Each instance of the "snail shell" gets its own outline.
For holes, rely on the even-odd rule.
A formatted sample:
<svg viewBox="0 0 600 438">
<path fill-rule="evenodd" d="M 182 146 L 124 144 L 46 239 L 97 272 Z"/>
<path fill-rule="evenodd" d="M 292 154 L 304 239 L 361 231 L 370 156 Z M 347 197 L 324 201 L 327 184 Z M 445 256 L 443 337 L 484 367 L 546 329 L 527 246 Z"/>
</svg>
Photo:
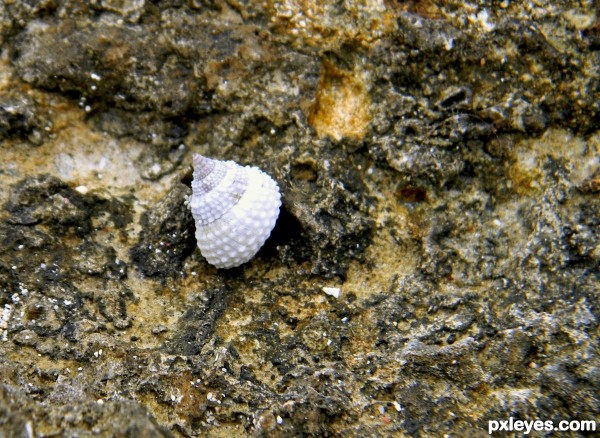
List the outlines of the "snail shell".
<svg viewBox="0 0 600 438">
<path fill-rule="evenodd" d="M 271 233 L 279 213 L 281 203 L 278 185 L 271 177 L 256 167 L 242 166 L 232 161 L 221 161 L 194 154 L 192 159 L 194 167 L 190 205 L 196 228 L 196 239 L 201 252 L 208 262 L 218 268 L 230 268 L 238 266 L 248 261 L 257 253 Z"/>
</svg>

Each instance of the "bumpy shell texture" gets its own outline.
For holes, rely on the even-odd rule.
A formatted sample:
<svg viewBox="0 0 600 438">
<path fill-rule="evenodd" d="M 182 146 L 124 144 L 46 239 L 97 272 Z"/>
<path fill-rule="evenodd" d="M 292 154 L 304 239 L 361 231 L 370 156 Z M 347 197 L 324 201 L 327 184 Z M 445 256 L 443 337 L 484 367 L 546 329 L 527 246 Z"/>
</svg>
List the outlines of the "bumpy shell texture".
<svg viewBox="0 0 600 438">
<path fill-rule="evenodd" d="M 201 253 L 210 264 L 218 268 L 232 268 L 247 262 L 257 253 L 271 233 L 279 214 L 281 200 L 278 185 L 271 177 L 256 167 L 241 166 L 232 161 L 222 161 L 208 158 L 194 153 L 193 160 L 194 167 L 190 205 L 196 228 L 196 237 Z"/>
</svg>

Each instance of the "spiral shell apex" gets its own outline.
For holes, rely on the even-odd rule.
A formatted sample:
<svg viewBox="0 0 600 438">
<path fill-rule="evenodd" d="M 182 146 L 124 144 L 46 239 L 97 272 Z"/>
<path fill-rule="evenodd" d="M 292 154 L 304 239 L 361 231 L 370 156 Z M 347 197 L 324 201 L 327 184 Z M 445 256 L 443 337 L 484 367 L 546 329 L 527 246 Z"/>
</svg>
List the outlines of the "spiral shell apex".
<svg viewBox="0 0 600 438">
<path fill-rule="evenodd" d="M 256 167 L 242 166 L 232 161 L 221 161 L 194 154 L 193 159 L 194 167 L 190 205 L 196 228 L 196 237 L 201 253 L 210 264 L 218 268 L 230 268 L 238 266 L 250 260 L 263 245 L 273 229 L 279 213 L 281 199 L 277 183 L 268 175 Z"/>
</svg>

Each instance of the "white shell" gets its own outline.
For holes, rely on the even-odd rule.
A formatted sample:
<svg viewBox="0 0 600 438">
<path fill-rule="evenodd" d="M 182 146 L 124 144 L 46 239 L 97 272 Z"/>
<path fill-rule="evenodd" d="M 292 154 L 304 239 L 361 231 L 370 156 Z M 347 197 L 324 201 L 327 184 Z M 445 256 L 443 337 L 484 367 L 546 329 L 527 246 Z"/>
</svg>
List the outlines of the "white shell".
<svg viewBox="0 0 600 438">
<path fill-rule="evenodd" d="M 271 177 L 256 167 L 241 166 L 232 161 L 221 161 L 194 154 L 193 159 L 194 167 L 190 205 L 196 228 L 196 239 L 201 252 L 208 262 L 218 268 L 230 268 L 238 266 L 248 261 L 257 253 L 271 233 L 279 213 L 281 203 L 278 185 Z"/>
</svg>

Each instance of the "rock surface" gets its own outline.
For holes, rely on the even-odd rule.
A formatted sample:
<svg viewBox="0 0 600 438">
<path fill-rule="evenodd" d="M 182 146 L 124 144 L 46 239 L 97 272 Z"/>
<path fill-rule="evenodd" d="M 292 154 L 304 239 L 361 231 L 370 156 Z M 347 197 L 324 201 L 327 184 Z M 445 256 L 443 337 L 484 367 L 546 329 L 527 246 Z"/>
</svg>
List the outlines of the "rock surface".
<svg viewBox="0 0 600 438">
<path fill-rule="evenodd" d="M 600 9 L 591 2 L 568 1 L 505 2 L 409 1 L 318 2 L 310 0 L 251 2 L 227 0 L 20 1 L 0 2 L 0 185 L 0 436 L 396 436 L 486 435 L 490 420 L 595 420 L 600 410 L 598 326 L 600 293 Z M 258 166 L 279 181 L 283 209 L 273 234 L 253 261 L 233 270 L 216 270 L 204 261 L 195 246 L 193 222 L 185 202 L 190 191 L 192 152 Z"/>
</svg>

